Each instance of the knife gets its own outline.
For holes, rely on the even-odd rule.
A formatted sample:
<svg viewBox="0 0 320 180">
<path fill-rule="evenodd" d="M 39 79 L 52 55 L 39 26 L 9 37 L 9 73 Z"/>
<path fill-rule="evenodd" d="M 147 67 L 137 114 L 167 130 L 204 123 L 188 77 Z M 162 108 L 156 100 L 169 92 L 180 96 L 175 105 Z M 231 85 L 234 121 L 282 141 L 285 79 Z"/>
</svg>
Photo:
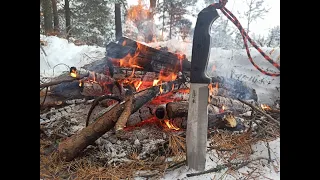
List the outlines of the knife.
<svg viewBox="0 0 320 180">
<path fill-rule="evenodd" d="M 206 75 L 206 68 L 208 63 L 208 59 L 210 51 L 210 43 L 211 39 L 209 34 L 209 30 L 212 24 L 219 16 L 215 7 L 209 6 L 202 10 L 198 15 L 193 38 L 192 57 L 191 62 L 190 81 L 191 83 L 190 88 L 189 105 L 188 110 L 187 129 L 186 133 L 187 155 L 187 166 L 192 169 L 199 171 L 203 171 L 205 168 L 206 158 L 207 140 L 208 118 L 208 104 L 209 90 L 208 86 L 211 82 L 211 78 Z"/>
</svg>

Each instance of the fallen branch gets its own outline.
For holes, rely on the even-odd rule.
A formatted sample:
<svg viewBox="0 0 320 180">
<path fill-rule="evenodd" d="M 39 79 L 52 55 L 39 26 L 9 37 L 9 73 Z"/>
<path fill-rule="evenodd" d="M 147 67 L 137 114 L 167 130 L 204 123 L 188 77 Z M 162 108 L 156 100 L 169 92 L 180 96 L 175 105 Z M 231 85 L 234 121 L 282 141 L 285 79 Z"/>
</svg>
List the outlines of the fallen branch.
<svg viewBox="0 0 320 180">
<path fill-rule="evenodd" d="M 237 99 L 244 104 L 249 106 L 254 110 L 265 116 L 270 120 L 271 120 L 277 124 L 279 126 L 280 126 L 280 122 L 273 118 L 269 115 L 264 112 L 251 104 L 244 101 L 240 99 Z"/>
<path fill-rule="evenodd" d="M 118 119 L 122 112 L 124 108 L 124 102 L 116 104 L 111 110 L 110 110 L 101 116 L 97 118 L 98 119 L 87 127 L 81 130 L 81 131 L 62 142 L 59 145 L 58 151 L 61 158 L 66 161 L 69 161 L 76 157 L 80 152 L 112 128 L 114 127 L 115 123 L 114 119 Z"/>
<path fill-rule="evenodd" d="M 104 96 L 101 96 L 95 99 L 92 105 L 89 110 L 86 121 L 86 128 L 89 124 L 90 117 L 94 109 L 99 103 L 101 101 L 106 99 L 110 99 L 118 101 L 119 104 L 121 101 L 122 100 L 117 97 L 106 95 L 102 95 Z"/>
<path fill-rule="evenodd" d="M 240 168 L 245 166 L 252 162 L 264 159 L 268 160 L 268 158 L 262 157 L 258 157 L 258 158 L 243 162 L 229 163 L 224 164 L 222 165 L 218 165 L 214 168 L 201 172 L 195 173 L 186 174 L 187 177 L 197 176 L 199 175 L 206 174 L 208 173 L 221 171 L 221 170 L 231 166 L 232 167 L 233 165 L 233 168 L 237 170 L 237 169 L 241 169 Z"/>
<path fill-rule="evenodd" d="M 76 134 L 67 139 L 59 144 L 58 152 L 60 156 L 63 160 L 69 161 L 73 159 L 84 149 L 91 144 L 108 131 L 114 127 L 116 122 L 119 118 L 125 107 L 125 101 L 117 104 L 111 109 L 100 116 L 92 123 L 86 127 Z M 160 87 L 156 86 L 150 88 L 142 93 L 136 94 L 133 100 L 133 103 L 131 113 L 133 113 L 143 106 L 145 104 L 154 98 L 160 91 Z"/>
<path fill-rule="evenodd" d="M 125 106 L 123 111 L 119 118 L 118 119 L 115 126 L 116 134 L 119 135 L 121 134 L 121 132 L 125 126 L 127 122 L 130 115 L 131 115 L 132 107 L 133 95 L 128 95 L 130 96 L 126 98 L 126 102 L 124 106 Z"/>
<path fill-rule="evenodd" d="M 40 88 L 43 88 L 55 85 L 66 82 L 72 82 L 76 80 L 79 80 L 85 77 L 89 76 L 89 73 L 85 73 L 87 74 L 79 75 L 79 77 L 73 78 L 75 77 L 68 76 L 65 78 L 60 79 L 55 81 L 53 81 L 46 83 L 40 84 Z"/>
</svg>

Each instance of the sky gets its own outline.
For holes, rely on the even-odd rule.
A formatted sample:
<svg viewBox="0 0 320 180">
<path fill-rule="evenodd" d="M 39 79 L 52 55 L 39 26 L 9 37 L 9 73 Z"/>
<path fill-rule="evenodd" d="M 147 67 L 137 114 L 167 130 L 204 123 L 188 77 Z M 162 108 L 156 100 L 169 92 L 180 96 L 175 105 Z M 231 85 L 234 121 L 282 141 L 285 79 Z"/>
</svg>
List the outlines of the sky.
<svg viewBox="0 0 320 180">
<path fill-rule="evenodd" d="M 257 19 L 257 21 L 252 23 L 250 26 L 251 32 L 262 35 L 267 36 L 268 34 L 269 29 L 270 29 L 278 25 L 280 25 L 280 0 L 265 0 L 264 4 L 267 8 L 271 8 L 269 12 L 265 15 L 264 19 Z M 237 18 L 239 20 L 243 27 L 245 27 L 247 23 L 245 19 L 240 18 L 238 12 L 242 13 L 247 10 L 245 0 L 228 0 L 228 3 L 226 4 L 226 8 L 232 12 Z M 138 3 L 138 0 L 127 0 L 129 6 L 134 5 Z M 204 8 L 204 5 L 202 0 L 198 0 L 197 6 L 199 9 Z M 197 18 L 189 17 L 190 19 L 193 23 L 194 26 Z M 149 0 L 142 0 L 142 2 L 144 1 L 149 4 Z M 224 15 L 220 12 L 217 12 L 222 16 Z"/>
</svg>

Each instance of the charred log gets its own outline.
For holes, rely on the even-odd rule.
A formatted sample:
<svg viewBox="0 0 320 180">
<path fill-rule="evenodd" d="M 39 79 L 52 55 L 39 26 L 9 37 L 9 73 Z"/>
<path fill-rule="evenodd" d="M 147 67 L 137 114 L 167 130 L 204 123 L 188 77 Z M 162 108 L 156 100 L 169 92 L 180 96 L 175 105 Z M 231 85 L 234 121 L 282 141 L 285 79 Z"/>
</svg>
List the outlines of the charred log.
<svg viewBox="0 0 320 180">
<path fill-rule="evenodd" d="M 240 120 L 235 118 L 234 114 L 230 111 L 226 111 L 218 114 L 208 114 L 208 129 L 214 128 L 223 129 L 227 129 L 233 131 L 237 131 L 244 130 L 244 128 L 245 128 L 243 124 Z M 187 128 L 187 117 L 175 117 L 177 118 L 170 119 L 170 123 L 174 126 L 178 128 L 185 129 Z"/>
<path fill-rule="evenodd" d="M 86 97 L 92 97 L 99 96 L 107 94 L 112 94 L 119 95 L 122 93 L 122 89 L 120 85 L 112 78 L 103 74 L 96 73 L 92 72 L 88 72 L 88 73 L 85 78 L 83 78 L 77 81 L 69 82 L 64 82 L 51 87 L 50 94 L 52 96 L 60 97 L 66 99 L 80 99 Z"/>
<path fill-rule="evenodd" d="M 251 107 L 245 104 L 244 104 L 238 100 L 233 99 L 220 96 L 214 96 L 210 98 L 210 103 L 218 107 L 222 108 L 224 106 L 227 110 L 231 110 L 234 111 L 238 113 L 244 113 L 251 110 Z M 255 103 L 255 101 L 251 100 L 251 101 L 249 100 L 246 102 Z"/>
<path fill-rule="evenodd" d="M 106 47 L 108 57 L 113 59 L 114 65 L 119 66 L 119 60 L 124 58 L 130 56 L 129 58 L 134 57 L 135 65 L 142 67 L 144 71 L 155 72 L 159 72 L 164 70 L 170 72 L 186 71 L 190 71 L 191 63 L 187 60 L 185 55 L 181 55 L 159 50 L 145 45 L 127 38 L 122 37 L 118 43 L 110 42 Z"/>
<path fill-rule="evenodd" d="M 73 82 L 74 81 L 82 79 L 85 77 L 89 76 L 89 73 L 84 73 L 86 74 L 82 74 L 75 78 L 70 76 L 69 74 L 64 74 L 54 79 L 57 79 L 50 82 L 41 84 L 40 83 L 40 88 L 43 88 L 56 85 L 63 83 Z"/>
</svg>

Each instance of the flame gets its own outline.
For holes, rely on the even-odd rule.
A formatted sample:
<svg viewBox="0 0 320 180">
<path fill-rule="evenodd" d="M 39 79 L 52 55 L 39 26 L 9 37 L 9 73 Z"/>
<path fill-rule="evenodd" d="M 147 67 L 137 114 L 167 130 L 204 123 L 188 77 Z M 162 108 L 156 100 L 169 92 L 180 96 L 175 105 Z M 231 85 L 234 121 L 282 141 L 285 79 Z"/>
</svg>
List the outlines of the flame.
<svg viewBox="0 0 320 180">
<path fill-rule="evenodd" d="M 77 76 L 77 74 L 73 72 L 72 73 L 71 71 L 70 76 L 76 78 Z"/>
<path fill-rule="evenodd" d="M 219 113 L 223 113 L 226 109 L 226 108 L 223 104 L 222 106 L 219 110 Z"/>
<path fill-rule="evenodd" d="M 164 93 L 163 92 L 162 83 L 160 86 L 160 94 Z"/>
<path fill-rule="evenodd" d="M 178 90 L 179 93 L 183 93 L 187 94 L 190 93 L 190 89 L 188 88 L 182 88 Z"/>
<path fill-rule="evenodd" d="M 138 91 L 140 86 L 141 86 L 142 82 L 143 81 L 136 81 L 132 84 L 134 84 L 136 91 Z"/>
<path fill-rule="evenodd" d="M 170 120 L 166 119 L 164 121 L 166 125 L 169 129 L 179 130 L 181 128 L 176 127 L 172 124 Z"/>
<path fill-rule="evenodd" d="M 260 105 L 263 110 L 271 110 L 271 109 L 268 105 L 262 104 Z"/>
<path fill-rule="evenodd" d="M 141 66 L 137 65 L 136 58 L 139 54 L 139 52 L 135 53 L 135 54 L 133 57 L 129 52 L 124 58 L 120 59 L 112 59 L 113 63 L 115 63 L 116 65 L 117 61 L 119 62 L 119 66 L 122 67 L 137 68 L 142 68 Z"/>
<path fill-rule="evenodd" d="M 75 68 L 71 68 L 70 76 L 76 78 L 77 76 L 77 70 Z"/>
<path fill-rule="evenodd" d="M 218 94 L 218 83 L 215 84 L 215 87 L 213 87 L 213 83 L 211 83 L 208 85 L 209 91 L 209 95 L 208 100 L 209 104 L 211 100 L 211 96 L 214 96 Z"/>
<path fill-rule="evenodd" d="M 168 74 L 164 73 L 164 71 L 160 71 L 158 79 L 161 81 L 171 81 L 176 80 L 177 76 L 178 75 L 172 72 L 167 75 Z"/>
<path fill-rule="evenodd" d="M 156 79 L 153 81 L 153 86 L 156 86 L 157 84 L 160 80 Z"/>
<path fill-rule="evenodd" d="M 125 40 L 122 42 L 122 46 L 125 46 L 126 44 L 126 40 Z"/>
</svg>

